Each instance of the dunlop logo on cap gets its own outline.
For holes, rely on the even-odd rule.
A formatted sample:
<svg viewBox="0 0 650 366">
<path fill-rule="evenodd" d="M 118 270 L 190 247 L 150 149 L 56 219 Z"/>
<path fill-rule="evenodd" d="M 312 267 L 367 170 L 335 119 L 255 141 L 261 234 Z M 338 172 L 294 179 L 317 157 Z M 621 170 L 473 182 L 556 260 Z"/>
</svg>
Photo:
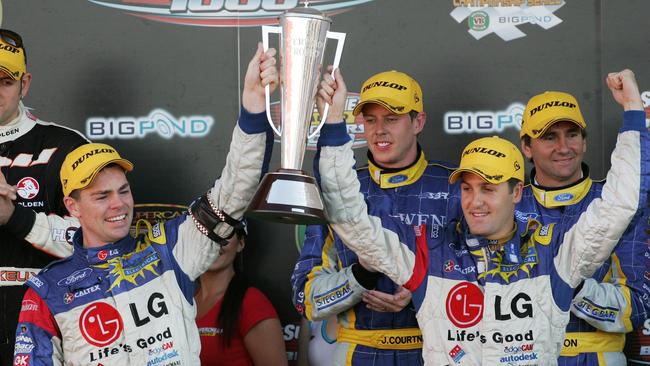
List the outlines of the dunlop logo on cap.
<svg viewBox="0 0 650 366">
<path fill-rule="evenodd" d="M 576 104 L 564 101 L 560 101 L 556 100 L 556 101 L 547 102 L 537 106 L 534 108 L 530 110 L 530 116 L 532 116 L 536 113 L 545 109 L 552 107 L 557 107 L 576 108 Z"/>
<path fill-rule="evenodd" d="M 496 150 L 483 147 L 476 147 L 467 150 L 463 152 L 463 156 L 464 156 L 475 153 L 482 153 L 490 155 L 499 158 L 504 158 L 507 156 L 506 155 Z"/>
</svg>

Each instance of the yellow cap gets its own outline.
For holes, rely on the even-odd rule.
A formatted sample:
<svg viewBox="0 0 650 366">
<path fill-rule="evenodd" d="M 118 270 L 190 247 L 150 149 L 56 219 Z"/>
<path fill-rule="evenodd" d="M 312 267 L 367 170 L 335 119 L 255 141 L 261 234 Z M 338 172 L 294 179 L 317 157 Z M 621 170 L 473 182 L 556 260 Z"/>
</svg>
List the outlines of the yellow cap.
<svg viewBox="0 0 650 366">
<path fill-rule="evenodd" d="M 419 112 L 423 111 L 422 91 L 419 84 L 407 74 L 393 70 L 374 75 L 364 82 L 360 94 L 359 102 L 355 107 L 353 111 L 353 115 L 358 115 L 361 111 L 364 104 L 371 103 L 376 103 L 396 114 L 406 114 L 413 110 Z"/>
<path fill-rule="evenodd" d="M 583 129 L 587 127 L 576 99 L 572 95 L 562 92 L 547 91 L 531 98 L 528 102 L 525 109 L 522 121 L 522 125 L 520 133 L 520 137 L 527 135 L 533 138 L 537 138 L 543 135 L 550 126 L 557 122 L 564 121 L 572 122 Z"/>
<path fill-rule="evenodd" d="M 462 153 L 459 168 L 454 171 L 450 176 L 449 181 L 452 184 L 461 176 L 462 172 L 470 172 L 478 175 L 487 182 L 493 184 L 497 184 L 508 181 L 509 179 L 514 178 L 523 182 L 524 180 L 524 162 L 522 154 L 516 146 L 509 141 L 496 136 L 477 139 L 473 141 L 465 147 Z"/>
<path fill-rule="evenodd" d="M 115 149 L 107 144 L 95 143 L 90 143 L 82 145 L 71 152 L 66 157 L 60 171 L 60 177 L 64 195 L 67 196 L 74 190 L 84 188 L 91 184 L 98 172 L 108 165 L 114 163 L 119 165 L 126 171 L 132 171 L 133 165 L 130 161 L 123 159 Z"/>
<path fill-rule="evenodd" d="M 26 69 L 24 50 L 22 47 L 17 47 L 7 43 L 0 37 L 0 70 L 6 73 L 10 77 L 15 80 L 20 80 L 25 73 Z"/>
</svg>

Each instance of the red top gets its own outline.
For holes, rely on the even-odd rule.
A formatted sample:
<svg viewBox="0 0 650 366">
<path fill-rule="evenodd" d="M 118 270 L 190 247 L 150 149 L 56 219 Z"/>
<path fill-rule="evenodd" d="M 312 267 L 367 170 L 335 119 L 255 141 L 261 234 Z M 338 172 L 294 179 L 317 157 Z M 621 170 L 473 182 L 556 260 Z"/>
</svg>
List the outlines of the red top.
<svg viewBox="0 0 650 366">
<path fill-rule="evenodd" d="M 221 340 L 222 329 L 217 327 L 217 319 L 221 308 L 222 300 L 219 300 L 215 305 L 207 314 L 197 321 L 201 342 L 201 354 L 200 352 L 201 365 L 248 366 L 252 366 L 253 363 L 245 348 L 244 338 L 251 329 L 262 320 L 273 318 L 279 318 L 273 306 L 264 294 L 254 287 L 249 287 L 244 296 L 237 330 L 233 335 L 229 348 L 223 348 Z"/>
</svg>

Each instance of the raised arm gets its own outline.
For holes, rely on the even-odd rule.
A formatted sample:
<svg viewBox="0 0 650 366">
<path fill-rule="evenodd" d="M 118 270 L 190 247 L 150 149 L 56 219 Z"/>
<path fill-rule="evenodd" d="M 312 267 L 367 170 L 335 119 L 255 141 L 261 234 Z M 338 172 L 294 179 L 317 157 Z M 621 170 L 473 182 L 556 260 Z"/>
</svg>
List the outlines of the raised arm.
<svg viewBox="0 0 650 366">
<path fill-rule="evenodd" d="M 264 87 L 268 84 L 273 88 L 277 85 L 278 75 L 275 65 L 274 48 L 264 52 L 259 44 L 257 50 L 249 63 L 245 77 L 242 99 L 242 106 L 238 123 L 233 132 L 229 152 L 220 178 L 216 180 L 213 187 L 193 203 L 188 211 L 192 214 L 179 228 L 179 241 L 174 249 L 174 256 L 185 273 L 192 279 L 205 271 L 218 255 L 218 245 L 225 245 L 228 239 L 233 233 L 234 227 L 240 225 L 240 221 L 248 204 L 254 193 L 258 183 L 268 167 L 270 159 L 273 141 L 272 132 L 264 110 Z"/>
<path fill-rule="evenodd" d="M 561 278 L 572 287 L 576 287 L 585 279 L 591 277 L 595 270 L 599 268 L 608 257 L 623 233 L 633 219 L 641 213 L 647 203 L 647 192 L 650 181 L 648 166 L 650 162 L 650 153 L 648 149 L 648 132 L 645 126 L 645 115 L 639 91 L 633 74 L 629 69 L 616 73 L 608 74 L 607 83 L 616 101 L 625 109 L 622 126 L 611 159 L 611 167 L 608 173 L 606 183 L 603 187 L 601 198 L 592 201 L 585 212 L 581 215 L 576 224 L 563 235 L 563 244 L 559 249 L 555 258 L 556 268 L 566 268 L 570 269 L 559 272 Z"/>
<path fill-rule="evenodd" d="M 318 144 L 319 148 L 319 171 L 323 196 L 327 209 L 331 226 L 347 246 L 354 251 L 362 262 L 370 269 L 384 273 L 397 284 L 404 285 L 411 279 L 416 261 L 416 254 L 403 242 L 403 238 L 414 237 L 408 233 L 412 228 L 402 225 L 397 218 L 385 218 L 373 217 L 368 214 L 367 206 L 360 191 L 360 185 L 353 168 L 355 163 L 350 140 L 342 117 L 343 105 L 348 91 L 340 71 L 335 71 L 336 81 L 326 74 L 319 90 L 319 100 L 332 104 L 329 117 L 321 132 Z"/>
</svg>

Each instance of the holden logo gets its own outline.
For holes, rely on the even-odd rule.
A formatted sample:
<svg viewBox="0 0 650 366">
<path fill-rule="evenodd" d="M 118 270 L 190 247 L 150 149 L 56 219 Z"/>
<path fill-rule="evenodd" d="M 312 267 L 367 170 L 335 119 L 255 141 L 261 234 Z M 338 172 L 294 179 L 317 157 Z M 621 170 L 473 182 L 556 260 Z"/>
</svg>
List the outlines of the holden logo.
<svg viewBox="0 0 650 366">
<path fill-rule="evenodd" d="M 18 182 L 16 186 L 17 188 L 17 192 L 20 197 L 24 199 L 31 199 L 35 197 L 39 192 L 39 184 L 37 180 L 31 177 L 24 177 Z"/>
<path fill-rule="evenodd" d="M 103 347 L 109 345 L 117 339 L 123 330 L 123 322 L 121 316 L 115 308 L 106 303 L 98 302 L 90 305 L 84 309 L 79 318 L 79 328 L 84 339 L 89 343 L 98 347 Z"/>
<path fill-rule="evenodd" d="M 446 301 L 446 310 L 449 320 L 456 326 L 460 328 L 467 328 L 475 325 L 482 319 L 484 297 L 481 289 L 477 286 L 469 282 L 462 282 L 453 287 L 448 293 Z"/>
</svg>

